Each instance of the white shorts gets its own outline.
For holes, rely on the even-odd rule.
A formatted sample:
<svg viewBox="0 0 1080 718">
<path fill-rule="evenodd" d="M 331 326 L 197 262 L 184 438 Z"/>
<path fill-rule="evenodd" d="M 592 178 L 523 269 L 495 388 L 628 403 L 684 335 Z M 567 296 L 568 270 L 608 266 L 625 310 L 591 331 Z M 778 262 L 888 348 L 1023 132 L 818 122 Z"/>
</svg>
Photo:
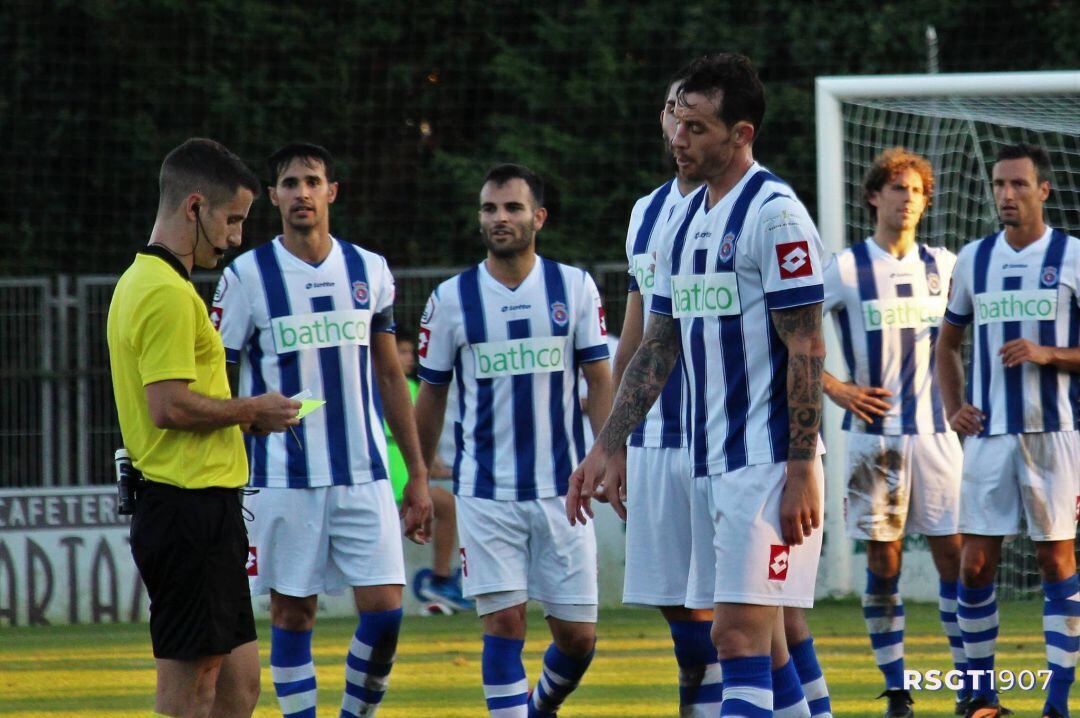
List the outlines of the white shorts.
<svg viewBox="0 0 1080 718">
<path fill-rule="evenodd" d="M 1080 434 L 1076 431 L 996 435 L 987 437 L 968 437 L 964 444 L 964 461 L 960 503 L 961 511 L 959 532 L 978 535 L 1001 536 L 1019 534 L 1022 511 L 1026 521 L 1029 536 L 1036 541 L 1055 541 L 1075 538 L 1080 495 Z"/>
<path fill-rule="evenodd" d="M 707 495 L 701 494 L 696 503 L 691 489 L 694 484 L 687 450 L 683 448 L 653 448 L 627 447 L 627 495 L 626 552 L 623 603 L 653 606 L 683 606 L 686 601 L 694 533 L 701 533 L 697 543 L 709 546 L 707 561 L 712 564 L 711 540 L 713 529 L 707 506 Z"/>
<path fill-rule="evenodd" d="M 710 584 L 707 571 L 692 570 L 686 606 L 693 608 L 705 608 L 716 603 L 735 603 L 809 608 L 813 606 L 816 579 L 824 529 L 820 526 L 799 546 L 785 546 L 781 537 L 779 517 L 780 499 L 786 479 L 786 463 L 756 465 L 695 480 L 706 485 L 709 510 L 714 523 L 713 552 L 715 571 Z M 824 503 L 824 478 L 821 459 L 820 455 L 815 459 L 814 472 L 820 497 Z"/>
<path fill-rule="evenodd" d="M 462 560 L 463 592 L 466 597 L 509 591 L 526 591 L 528 598 L 550 604 L 598 604 L 596 542 L 592 524 L 571 526 L 566 518 L 564 497 L 555 497 L 523 501 L 507 501 L 457 496 L 456 500 L 458 528 Z"/>
<path fill-rule="evenodd" d="M 963 452 L 956 434 L 951 432 L 929 434 L 886 436 L 852 432 L 847 433 L 845 517 L 848 538 L 888 542 L 901 540 L 905 535 L 945 536 L 957 533 Z"/>
<path fill-rule="evenodd" d="M 301 597 L 324 593 L 338 593 L 350 586 L 405 585 L 405 576 L 401 529 L 390 481 L 380 480 L 357 485 L 299 489 L 281 488 L 263 489 L 245 498 L 245 506 L 255 517 L 249 528 L 249 540 L 255 552 L 255 574 L 249 567 L 249 583 L 252 594 L 266 594 L 272 589 L 284 595 Z"/>
</svg>

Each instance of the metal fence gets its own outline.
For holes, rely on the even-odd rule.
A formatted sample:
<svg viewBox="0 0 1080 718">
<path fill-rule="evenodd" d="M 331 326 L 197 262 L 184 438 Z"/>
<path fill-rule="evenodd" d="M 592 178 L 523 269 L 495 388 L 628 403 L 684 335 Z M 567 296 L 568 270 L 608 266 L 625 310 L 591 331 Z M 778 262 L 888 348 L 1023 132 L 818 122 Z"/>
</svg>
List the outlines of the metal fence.
<svg viewBox="0 0 1080 718">
<path fill-rule="evenodd" d="M 111 275 L 62 276 L 0 279 L 0 488 L 67 486 L 83 486 L 111 482 L 113 450 L 121 443 L 111 385 L 105 330 L 109 303 L 118 277 Z M 438 283 L 455 273 L 459 269 L 430 267 L 395 271 L 397 294 L 395 313 L 401 332 L 414 335 L 427 298 Z M 624 263 L 602 263 L 589 267 L 601 290 L 612 331 L 621 326 L 628 282 Z M 197 289 L 208 302 L 216 285 L 218 274 L 198 273 L 192 278 Z"/>
</svg>

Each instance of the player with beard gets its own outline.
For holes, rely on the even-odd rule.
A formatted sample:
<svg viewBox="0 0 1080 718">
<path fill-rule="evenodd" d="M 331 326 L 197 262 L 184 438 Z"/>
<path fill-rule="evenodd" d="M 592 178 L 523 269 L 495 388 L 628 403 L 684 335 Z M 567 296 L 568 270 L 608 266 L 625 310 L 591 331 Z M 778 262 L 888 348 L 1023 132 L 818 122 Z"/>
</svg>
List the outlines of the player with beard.
<svg viewBox="0 0 1080 718">
<path fill-rule="evenodd" d="M 282 215 L 283 235 L 239 257 L 224 272 L 212 307 L 229 360 L 240 364 L 239 394 L 245 396 L 273 387 L 290 396 L 306 391 L 326 404 L 304 418 L 294 432 L 250 440 L 251 486 L 260 489 L 245 502 L 253 515 L 249 572 L 253 594 L 270 593 L 271 631 L 270 670 L 282 713 L 290 718 L 312 718 L 316 715 L 317 690 L 311 643 L 319 595 L 350 589 L 360 618 L 346 658 L 346 685 L 340 715 L 344 718 L 374 715 L 387 689 L 402 617 L 403 555 L 397 508 L 389 479 L 386 441 L 378 399 L 409 472 L 400 507 L 407 535 L 420 544 L 428 539 L 431 510 L 425 466 L 420 458 L 408 387 L 397 354 L 393 313 L 394 282 L 384 257 L 330 235 L 329 213 L 338 191 L 331 154 L 318 145 L 297 143 L 285 146 L 269 157 L 270 199 Z"/>
<path fill-rule="evenodd" d="M 747 57 L 725 53 L 695 61 L 677 92 L 676 129 L 672 142 L 678 166 L 704 178 L 706 184 L 678 206 L 664 228 L 656 263 L 652 316 L 639 347 L 624 372 L 615 406 L 589 455 L 574 474 L 566 500 L 571 525 L 590 519 L 595 484 L 617 485 L 625 474 L 623 446 L 663 389 L 681 352 L 688 382 L 688 442 L 693 476 L 707 485 L 708 510 L 714 526 L 712 576 L 691 575 L 687 603 L 713 602 L 712 639 L 720 657 L 724 684 L 721 716 L 773 715 L 774 707 L 807 714 L 800 681 L 785 642 L 782 607 L 811 607 L 821 543 L 822 446 L 818 436 L 824 343 L 821 333 L 822 286 L 819 237 L 806 211 L 788 185 L 753 161 L 752 146 L 765 115 L 763 86 Z"/>
<path fill-rule="evenodd" d="M 1021 144 L 1002 147 L 992 167 L 992 188 L 1002 230 L 964 245 L 958 256 L 945 317 L 938 340 L 936 368 L 946 415 L 952 429 L 965 436 L 959 526 L 962 541 L 958 595 L 958 621 L 969 668 L 985 672 L 993 670 L 999 618 L 994 583 L 1004 536 L 1018 534 L 1023 514 L 1043 581 L 1044 603 L 1043 627 L 1050 678 L 1042 715 L 1046 718 L 1068 717 L 1068 702 L 1080 639 L 1080 582 L 1077 577 L 1074 546 L 1080 502 L 1076 483 L 1080 467 L 1080 416 L 1077 412 L 1080 378 L 1080 239 L 1045 224 L 1044 205 L 1050 194 L 1052 171 L 1048 154 L 1040 147 Z M 984 679 L 975 687 L 967 718 L 995 718 L 1003 714 L 994 684 Z M 975 325 L 966 398 L 961 345 L 967 325 Z"/>
<path fill-rule="evenodd" d="M 579 368 L 588 386 L 588 416 L 597 431 L 611 407 L 611 382 L 603 312 L 595 282 L 586 272 L 536 255 L 536 236 L 546 220 L 541 179 L 529 169 L 516 165 L 499 165 L 487 173 L 480 194 L 480 232 L 487 250 L 486 261 L 442 283 L 433 293 L 422 316 L 418 347 L 421 385 L 416 404 L 416 417 L 425 461 L 432 462 L 445 413 L 449 382 L 456 382 L 459 400 L 454 408 L 456 451 L 453 469 L 465 595 L 474 599 L 483 624 L 482 676 L 488 711 L 499 718 L 552 717 L 578 684 L 593 656 L 597 610 L 596 542 L 591 526 L 569 526 L 563 518 L 570 475 L 586 451 L 578 384 Z M 521 658 L 526 628 L 525 606 L 530 598 L 542 603 L 553 640 L 545 654 L 542 674 L 531 695 Z"/>
</svg>

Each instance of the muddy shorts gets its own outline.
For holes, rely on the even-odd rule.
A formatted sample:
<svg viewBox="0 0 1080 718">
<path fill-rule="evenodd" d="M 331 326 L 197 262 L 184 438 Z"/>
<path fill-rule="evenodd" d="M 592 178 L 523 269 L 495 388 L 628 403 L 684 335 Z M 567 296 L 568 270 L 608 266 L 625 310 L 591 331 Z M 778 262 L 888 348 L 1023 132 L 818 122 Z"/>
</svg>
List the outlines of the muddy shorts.
<svg viewBox="0 0 1080 718">
<path fill-rule="evenodd" d="M 988 536 L 1004 536 L 1020 533 L 1021 511 L 1026 519 L 1028 535 L 1035 541 L 1055 541 L 1075 538 L 1078 512 L 1080 502 L 1080 433 L 1073 431 L 1058 432 L 995 435 L 988 437 L 970 437 L 965 440 L 961 508 L 960 532 Z"/>
<path fill-rule="evenodd" d="M 845 513 L 847 533 L 850 538 L 887 542 L 899 540 L 910 533 L 931 536 L 957 534 L 963 455 L 959 441 L 953 432 L 915 435 L 885 436 L 851 432 L 847 434 Z"/>
</svg>

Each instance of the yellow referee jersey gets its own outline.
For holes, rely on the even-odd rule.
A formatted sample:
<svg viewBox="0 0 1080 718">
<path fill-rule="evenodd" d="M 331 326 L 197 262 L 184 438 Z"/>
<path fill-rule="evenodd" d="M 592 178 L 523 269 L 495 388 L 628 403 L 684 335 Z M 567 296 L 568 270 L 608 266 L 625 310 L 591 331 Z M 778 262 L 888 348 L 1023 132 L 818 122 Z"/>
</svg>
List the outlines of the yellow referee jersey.
<svg viewBox="0 0 1080 718">
<path fill-rule="evenodd" d="M 224 347 L 210 320 L 205 304 L 188 279 L 184 266 L 162 248 L 150 247 L 140 252 L 117 284 L 109 309 L 107 332 L 113 386 L 122 436 L 135 466 L 149 480 L 191 489 L 244 486 L 248 477 L 247 461 L 241 432 L 237 425 L 209 431 L 159 429 L 150 419 L 145 385 L 164 380 L 186 380 L 192 391 L 213 398 L 226 399 L 232 397 L 225 369 Z"/>
</svg>

